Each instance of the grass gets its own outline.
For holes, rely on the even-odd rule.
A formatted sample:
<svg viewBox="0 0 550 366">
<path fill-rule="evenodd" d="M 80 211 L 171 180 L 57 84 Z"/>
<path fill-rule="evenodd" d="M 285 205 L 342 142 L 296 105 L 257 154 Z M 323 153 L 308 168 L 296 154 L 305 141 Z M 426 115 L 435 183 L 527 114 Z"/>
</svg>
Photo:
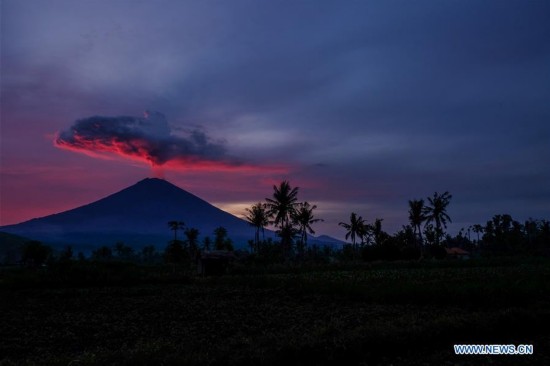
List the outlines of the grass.
<svg viewBox="0 0 550 366">
<path fill-rule="evenodd" d="M 202 278 L 179 272 L 174 273 L 171 267 L 137 267 L 112 264 L 81 269 L 80 278 L 74 272 L 68 277 L 51 270 L 45 272 L 11 271 L 0 273 L 0 365 L 150 365 L 275 365 L 386 364 L 403 365 L 550 364 L 550 263 L 546 261 L 517 261 L 486 262 L 388 263 L 324 266 L 278 268 L 274 273 L 243 273 L 211 278 Z M 530 356 L 454 356 L 452 346 L 456 343 L 506 344 L 534 344 L 535 355 Z"/>
</svg>

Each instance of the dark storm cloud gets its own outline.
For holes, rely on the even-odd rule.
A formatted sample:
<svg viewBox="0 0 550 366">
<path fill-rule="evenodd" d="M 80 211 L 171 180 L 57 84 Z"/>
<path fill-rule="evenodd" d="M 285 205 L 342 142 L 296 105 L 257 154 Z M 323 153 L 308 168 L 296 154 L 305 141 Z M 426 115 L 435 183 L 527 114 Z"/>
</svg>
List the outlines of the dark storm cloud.
<svg viewBox="0 0 550 366">
<path fill-rule="evenodd" d="M 547 6 L 541 3 L 493 2 L 391 2 L 385 3 L 366 2 L 343 6 L 325 3 L 314 9 L 301 3 L 286 18 L 281 16 L 285 6 L 274 5 L 250 18 L 230 10 L 237 26 L 228 28 L 229 41 L 207 51 L 210 63 L 197 69 L 175 86 L 174 95 L 188 95 L 193 101 L 184 112 L 193 118 L 206 119 L 213 116 L 222 120 L 221 128 L 259 129 L 265 127 L 258 121 L 267 120 L 274 129 L 292 131 L 292 135 L 306 134 L 323 143 L 317 145 L 322 149 L 330 139 L 340 139 L 344 145 L 350 134 L 367 138 L 378 135 L 393 135 L 398 142 L 402 137 L 414 137 L 420 145 L 432 145 L 443 139 L 500 136 L 490 144 L 497 153 L 507 153 L 507 145 L 526 129 L 541 128 L 547 136 L 549 129 L 541 124 L 549 116 L 549 108 L 543 101 L 545 96 L 550 98 L 547 67 L 550 57 L 548 42 L 544 42 L 550 35 L 545 17 Z M 243 115 L 252 116 L 246 126 L 238 119 Z M 303 25 L 297 19 L 302 15 L 308 20 Z M 296 149 L 303 148 L 303 141 L 296 141 Z"/>
<path fill-rule="evenodd" d="M 188 132 L 186 136 L 175 136 L 170 133 L 170 129 L 164 116 L 157 112 L 147 112 L 144 118 L 139 118 L 127 116 L 111 117 L 96 116 L 78 120 L 69 129 L 59 133 L 55 141 L 56 146 L 76 151 L 88 151 L 94 153 L 112 153 L 127 157 L 143 159 L 156 166 L 161 166 L 169 161 L 188 162 L 207 160 L 220 160 L 224 157 L 225 149 L 222 144 L 214 142 L 203 132 L 195 129 Z"/>
</svg>

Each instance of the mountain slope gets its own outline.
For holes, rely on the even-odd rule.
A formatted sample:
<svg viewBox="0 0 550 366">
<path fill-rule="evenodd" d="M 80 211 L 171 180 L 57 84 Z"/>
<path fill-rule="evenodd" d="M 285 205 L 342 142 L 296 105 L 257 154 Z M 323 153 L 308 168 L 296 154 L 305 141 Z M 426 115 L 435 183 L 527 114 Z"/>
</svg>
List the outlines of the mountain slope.
<svg viewBox="0 0 550 366">
<path fill-rule="evenodd" d="M 167 222 L 172 220 L 183 221 L 187 227 L 193 227 L 199 229 L 201 236 L 211 236 L 214 229 L 219 226 L 225 227 L 233 240 L 242 248 L 248 239 L 253 238 L 254 229 L 246 222 L 224 211 L 164 180 L 152 178 L 147 178 L 121 191 L 92 203 L 70 210 L 40 218 L 34 219 L 18 224 L 1 227 L 0 230 L 14 234 L 28 236 L 51 244 L 111 245 L 120 240 L 130 245 L 147 244 L 165 245 L 173 236 L 168 227 Z"/>
</svg>

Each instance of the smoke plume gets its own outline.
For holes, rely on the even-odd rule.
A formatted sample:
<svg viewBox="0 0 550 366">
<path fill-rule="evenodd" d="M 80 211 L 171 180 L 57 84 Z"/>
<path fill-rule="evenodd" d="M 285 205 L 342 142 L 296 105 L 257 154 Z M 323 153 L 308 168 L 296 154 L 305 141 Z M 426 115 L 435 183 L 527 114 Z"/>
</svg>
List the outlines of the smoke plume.
<svg viewBox="0 0 550 366">
<path fill-rule="evenodd" d="M 187 164 L 205 163 L 210 164 L 235 165 L 226 158 L 224 145 L 220 142 L 212 141 L 203 131 L 196 129 L 190 130 L 183 134 L 173 135 L 164 115 L 157 112 L 146 112 L 143 118 L 127 116 L 112 117 L 96 116 L 78 120 L 68 129 L 59 133 L 53 143 L 58 147 L 94 155 L 107 155 L 112 154 L 136 160 L 147 161 L 153 168 L 162 166 L 168 162 L 175 163 L 179 166 Z"/>
</svg>

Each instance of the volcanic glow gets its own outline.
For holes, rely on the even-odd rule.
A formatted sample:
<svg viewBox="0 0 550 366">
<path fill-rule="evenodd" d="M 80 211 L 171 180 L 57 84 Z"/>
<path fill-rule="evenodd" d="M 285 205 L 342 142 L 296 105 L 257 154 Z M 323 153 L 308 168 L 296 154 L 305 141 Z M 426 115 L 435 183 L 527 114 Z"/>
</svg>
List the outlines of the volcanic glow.
<svg viewBox="0 0 550 366">
<path fill-rule="evenodd" d="M 82 153 L 92 157 L 109 159 L 120 157 L 150 164 L 156 176 L 161 176 L 164 168 L 175 170 L 194 170 L 256 172 L 260 171 L 281 172 L 287 171 L 282 167 L 262 167 L 246 164 L 226 156 L 225 147 L 221 142 L 212 141 L 204 132 L 196 129 L 189 131 L 185 136 L 173 135 L 164 116 L 157 112 L 146 112 L 143 118 L 123 116 L 119 117 L 107 117 L 97 116 L 79 120 L 68 130 L 58 133 L 54 141 L 56 147 Z"/>
</svg>

